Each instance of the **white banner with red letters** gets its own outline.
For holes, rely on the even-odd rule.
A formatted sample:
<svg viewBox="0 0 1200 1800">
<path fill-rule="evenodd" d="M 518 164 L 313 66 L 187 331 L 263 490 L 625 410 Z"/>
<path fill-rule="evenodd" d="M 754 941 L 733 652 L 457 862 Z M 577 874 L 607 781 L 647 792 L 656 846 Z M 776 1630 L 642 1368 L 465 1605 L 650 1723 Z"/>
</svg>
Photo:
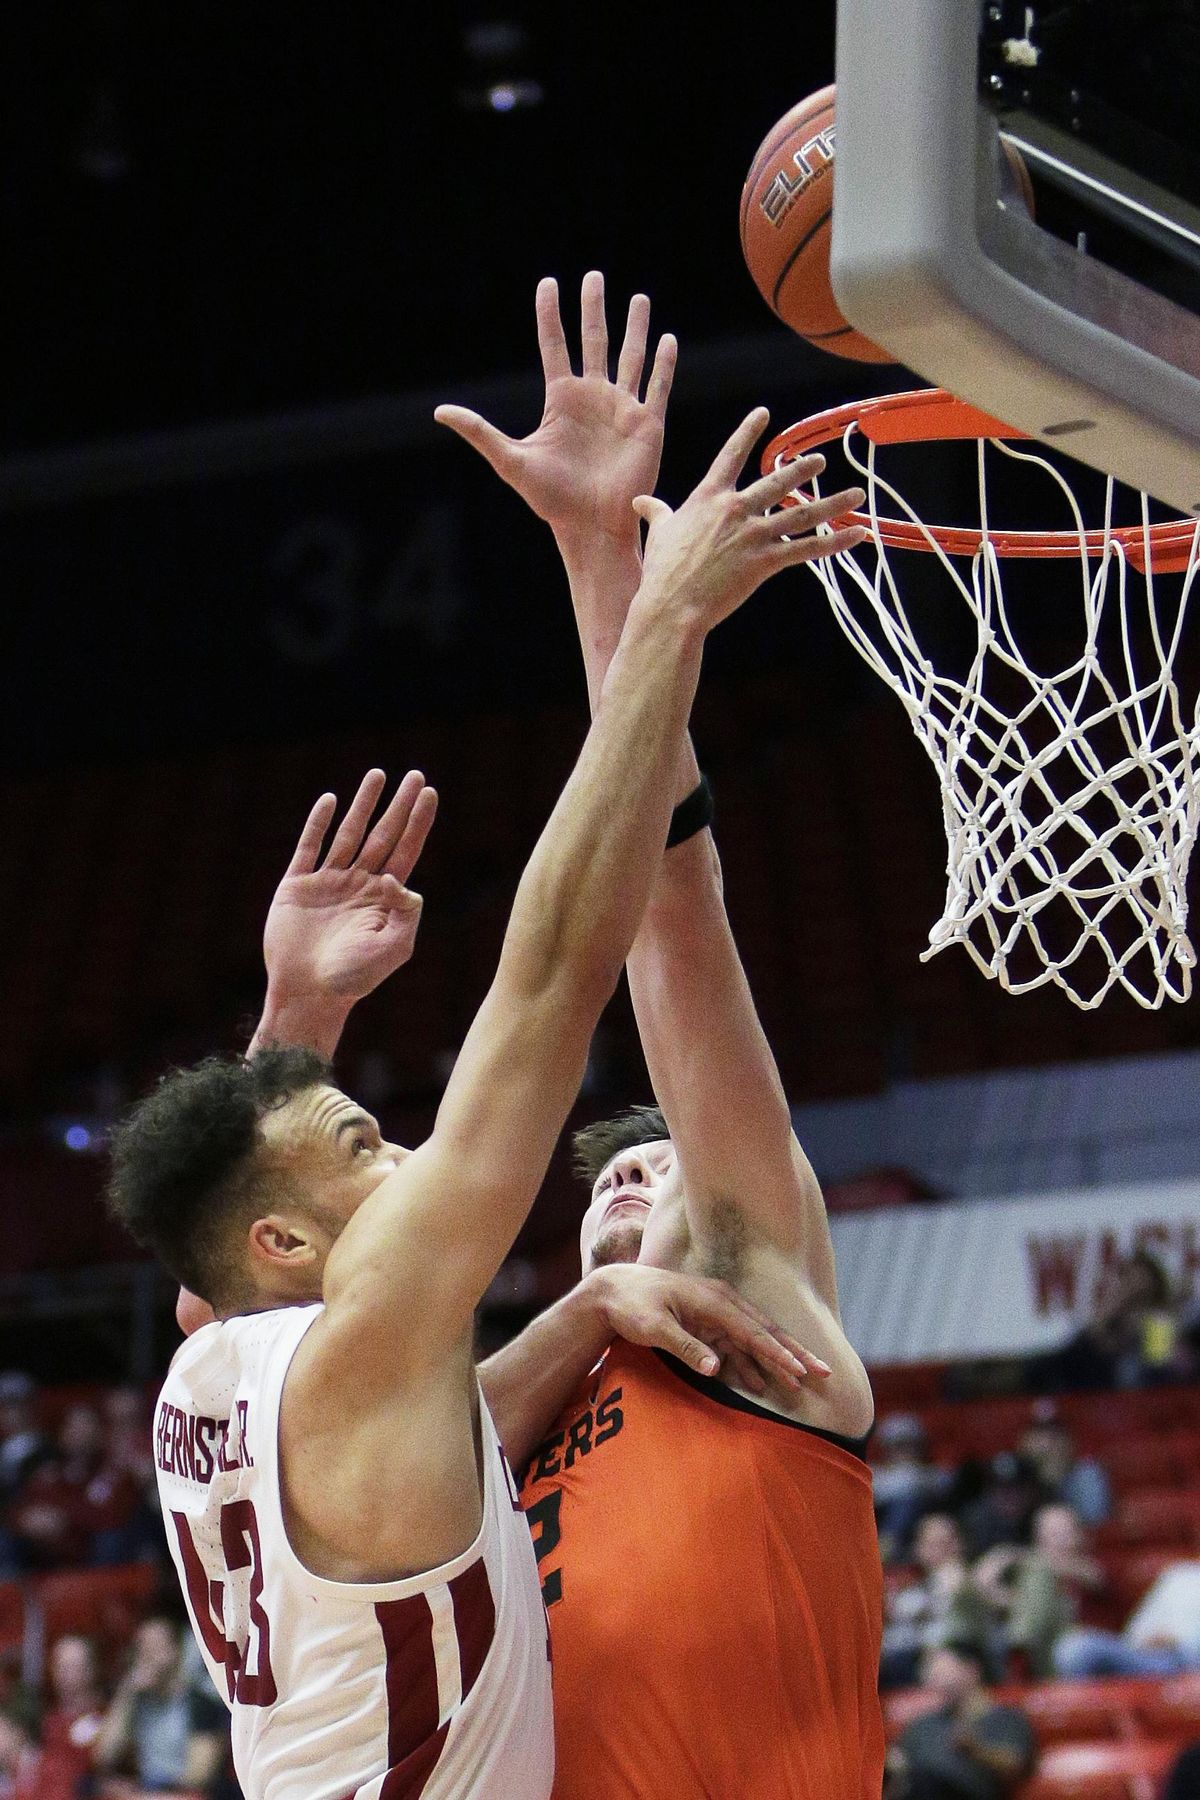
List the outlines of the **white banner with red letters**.
<svg viewBox="0 0 1200 1800">
<path fill-rule="evenodd" d="M 1184 1314 L 1194 1313 L 1200 1300 L 1200 1183 L 1199 1179 L 993 1200 L 916 1204 L 832 1217 L 843 1318 L 851 1341 L 869 1364 L 1001 1356 L 1057 1348 L 1086 1320 L 1106 1270 L 1137 1247 L 1147 1249 L 1162 1263 L 1179 1296 Z"/>
</svg>

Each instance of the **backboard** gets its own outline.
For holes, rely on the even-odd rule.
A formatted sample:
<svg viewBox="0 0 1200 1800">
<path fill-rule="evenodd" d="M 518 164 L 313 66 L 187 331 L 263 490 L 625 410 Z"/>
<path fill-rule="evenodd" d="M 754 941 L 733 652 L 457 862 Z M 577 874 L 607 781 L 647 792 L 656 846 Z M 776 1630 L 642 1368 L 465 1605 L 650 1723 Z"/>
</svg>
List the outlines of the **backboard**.
<svg viewBox="0 0 1200 1800">
<path fill-rule="evenodd" d="M 849 321 L 919 374 L 1030 434 L 1188 514 L 1200 515 L 1200 166 L 1184 116 L 1200 65 L 1200 0 L 887 0 L 839 0 L 837 39 L 837 187 L 832 250 L 833 290 Z M 1002 192 L 998 129 L 1013 139 L 1030 168 L 1038 201 L 1038 223 Z"/>
</svg>

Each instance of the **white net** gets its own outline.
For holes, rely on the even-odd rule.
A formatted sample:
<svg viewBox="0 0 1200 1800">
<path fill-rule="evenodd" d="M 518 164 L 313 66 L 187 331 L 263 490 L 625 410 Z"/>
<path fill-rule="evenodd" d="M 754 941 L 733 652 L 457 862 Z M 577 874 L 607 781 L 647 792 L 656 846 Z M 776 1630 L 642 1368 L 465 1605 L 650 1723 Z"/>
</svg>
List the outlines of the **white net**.
<svg viewBox="0 0 1200 1800">
<path fill-rule="evenodd" d="M 1070 483 L 1045 457 L 997 439 L 977 442 L 980 539 L 974 555 L 950 556 L 877 464 L 877 448 L 849 427 L 841 447 L 866 490 L 873 536 L 855 551 L 811 564 L 850 643 L 900 698 L 941 782 L 947 849 L 947 899 L 922 960 L 960 942 L 983 972 L 1017 994 L 1052 982 L 1083 1008 L 1095 1007 L 1118 985 L 1146 1008 L 1189 998 L 1195 956 L 1187 931 L 1186 877 L 1200 808 L 1200 699 L 1184 712 L 1175 667 L 1200 562 L 1200 524 L 1193 534 L 1186 572 L 1159 576 L 1152 569 L 1149 502 L 1140 498 L 1145 571 L 1135 568 L 1114 530 L 1114 482 L 1106 486 L 1100 555 L 1089 558 L 1080 508 Z M 1039 673 L 1022 649 L 989 526 L 988 471 L 994 453 L 1048 473 L 1065 495 L 1079 540 L 1079 559 L 1054 563 L 1056 610 L 1081 602 L 1069 656 L 1050 672 Z M 921 614 L 929 637 L 928 589 L 945 576 L 970 613 L 954 674 L 939 671 L 919 641 L 913 620 Z M 880 533 L 881 505 L 919 529 L 926 547 L 920 554 L 889 551 Z M 896 578 L 900 561 L 912 592 L 907 605 Z"/>
</svg>

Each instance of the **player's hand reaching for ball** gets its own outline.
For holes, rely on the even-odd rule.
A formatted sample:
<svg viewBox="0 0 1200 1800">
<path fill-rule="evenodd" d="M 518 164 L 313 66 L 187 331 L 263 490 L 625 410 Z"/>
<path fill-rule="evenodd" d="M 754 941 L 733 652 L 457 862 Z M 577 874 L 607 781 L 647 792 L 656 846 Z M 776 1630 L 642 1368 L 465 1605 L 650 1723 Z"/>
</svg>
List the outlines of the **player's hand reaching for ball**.
<svg viewBox="0 0 1200 1800">
<path fill-rule="evenodd" d="M 765 408 L 750 413 L 723 447 L 705 477 L 677 510 L 647 494 L 634 499 L 634 510 L 649 524 L 641 586 L 635 605 L 675 606 L 706 632 L 741 605 L 768 577 L 782 569 L 853 548 L 868 535 L 863 527 L 849 526 L 817 533 L 817 529 L 863 504 L 863 489 L 854 488 L 778 511 L 789 492 L 824 469 L 824 459 L 818 455 L 788 464 L 740 489 L 736 483 L 769 418 Z"/>
</svg>

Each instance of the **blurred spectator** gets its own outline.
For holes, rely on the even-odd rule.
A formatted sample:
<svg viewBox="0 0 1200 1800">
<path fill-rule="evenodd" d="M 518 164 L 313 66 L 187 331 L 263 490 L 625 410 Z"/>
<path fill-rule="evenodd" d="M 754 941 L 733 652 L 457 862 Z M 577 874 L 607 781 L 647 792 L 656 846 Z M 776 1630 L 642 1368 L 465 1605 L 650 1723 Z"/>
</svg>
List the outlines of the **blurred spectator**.
<svg viewBox="0 0 1200 1800">
<path fill-rule="evenodd" d="M 1070 1431 L 1050 1400 L 1035 1402 L 1033 1419 L 1020 1441 L 1018 1453 L 1034 1471 L 1044 1497 L 1068 1506 L 1085 1526 L 1093 1526 L 1104 1522 L 1111 1515 L 1112 1505 L 1111 1489 L 1107 1473 L 1097 1460 L 1078 1456 Z"/>
<path fill-rule="evenodd" d="M 37 1464 L 51 1454 L 51 1447 L 36 1418 L 37 1389 L 31 1377 L 19 1370 L 0 1373 L 0 1506 L 11 1499 Z"/>
<path fill-rule="evenodd" d="M 34 1568 L 128 1561 L 136 1555 L 135 1523 L 141 1506 L 141 1491 L 129 1472 L 110 1463 L 103 1422 L 92 1406 L 78 1404 L 67 1408 L 59 1428 L 56 1453 L 33 1470 L 8 1511 L 8 1528 L 18 1545 L 22 1567 Z"/>
<path fill-rule="evenodd" d="M 1080 1521 L 1070 1507 L 1053 1504 L 1041 1507 L 1033 1520 L 1033 1547 L 998 1546 L 981 1558 L 972 1571 L 975 1585 L 1005 1619 L 1004 1646 L 1008 1662 L 1006 1673 L 1014 1678 L 1046 1678 L 1053 1673 L 1052 1649 L 1065 1632 L 1080 1622 L 1091 1625 L 1093 1609 L 1108 1589 L 1103 1567 L 1088 1554 Z"/>
<path fill-rule="evenodd" d="M 143 1621 L 134 1637 L 129 1666 L 105 1715 L 95 1744 L 95 1765 L 106 1777 L 98 1789 L 104 1800 L 135 1800 L 138 1794 L 166 1789 L 209 1793 L 220 1776 L 228 1745 L 227 1712 L 204 1678 L 204 1689 L 189 1676 L 184 1654 L 184 1637 L 180 1625 L 170 1617 L 158 1614 Z"/>
<path fill-rule="evenodd" d="M 1033 1515 L 1044 1496 L 1034 1466 L 1021 1456 L 1006 1451 L 994 1456 L 988 1466 L 981 1494 L 961 1509 L 960 1520 L 963 1532 L 972 1554 L 978 1556 L 995 1547 L 1028 1543 Z"/>
<path fill-rule="evenodd" d="M 100 1685 L 95 1647 L 90 1639 L 71 1633 L 56 1640 L 48 1659 L 49 1708 L 42 1720 L 42 1741 L 47 1757 L 70 1768 L 77 1784 L 91 1773 L 94 1747 L 105 1711 L 105 1699 Z"/>
<path fill-rule="evenodd" d="M 9 1707 L 0 1712 L 0 1791 L 6 1800 L 75 1800 L 79 1771 L 43 1752 L 28 1717 L 20 1709 Z"/>
<path fill-rule="evenodd" d="M 103 1403 L 110 1463 L 125 1470 L 143 1487 L 155 1488 L 155 1470 L 153 1456 L 151 1410 L 141 1389 L 131 1383 L 112 1388 L 105 1393 Z"/>
<path fill-rule="evenodd" d="M 913 1414 L 892 1414 L 881 1421 L 876 1434 L 878 1458 L 873 1470 L 874 1502 L 883 1560 L 889 1562 L 904 1558 L 908 1554 L 915 1525 L 922 1514 L 934 1508 L 947 1489 L 949 1476 L 930 1461 L 926 1435 L 920 1422 Z"/>
<path fill-rule="evenodd" d="M 986 1603 L 970 1580 L 959 1526 L 948 1514 L 929 1513 L 918 1523 L 914 1536 L 914 1557 L 921 1574 L 916 1580 L 889 1593 L 885 1602 L 880 1684 L 884 1689 L 913 1684 L 924 1652 L 952 1640 L 970 1642 L 984 1649 L 991 1623 Z"/>
<path fill-rule="evenodd" d="M 1056 1645 L 1053 1656 L 1055 1672 L 1062 1677 L 1169 1675 L 1200 1667 L 1200 1557 L 1171 1564 L 1156 1578 L 1120 1633 L 1083 1628 L 1067 1632 Z"/>
<path fill-rule="evenodd" d="M 1170 1281 L 1156 1257 L 1140 1249 L 1115 1267 L 1102 1284 L 1090 1320 L 1059 1349 L 1032 1360 L 1027 1368 L 1035 1391 L 1055 1393 L 1139 1387 L 1182 1377 L 1188 1373 Z"/>
<path fill-rule="evenodd" d="M 910 1723 L 889 1755 L 889 1795 L 901 1800 L 1005 1800 L 1033 1770 L 1037 1753 L 1036 1736 L 1026 1716 L 1016 1708 L 991 1704 L 985 1689 L 983 1659 L 972 1644 L 951 1642 L 928 1652 L 921 1666 L 922 1685 L 938 1693 L 940 1707 Z"/>
</svg>

